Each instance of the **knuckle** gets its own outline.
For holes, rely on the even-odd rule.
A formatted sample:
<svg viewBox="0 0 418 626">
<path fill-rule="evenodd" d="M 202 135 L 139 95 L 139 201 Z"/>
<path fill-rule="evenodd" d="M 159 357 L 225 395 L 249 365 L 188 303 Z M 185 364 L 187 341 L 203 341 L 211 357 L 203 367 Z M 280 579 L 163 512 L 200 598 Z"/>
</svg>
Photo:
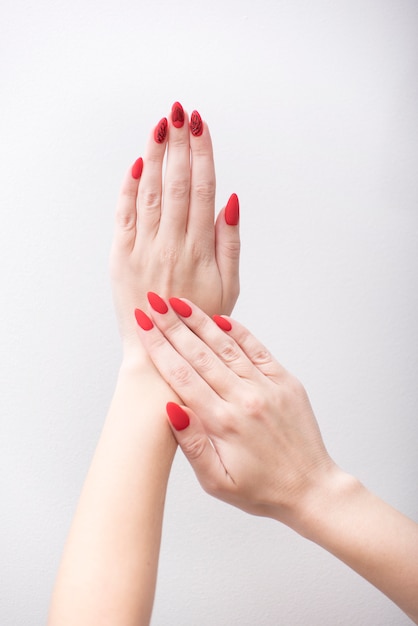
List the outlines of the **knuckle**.
<svg viewBox="0 0 418 626">
<path fill-rule="evenodd" d="M 199 201 L 208 202 L 213 202 L 215 198 L 215 185 L 214 181 L 201 181 L 195 185 L 195 193 L 196 197 Z"/>
<path fill-rule="evenodd" d="M 251 359 L 255 365 L 265 365 L 271 362 L 272 360 L 272 356 L 270 352 L 265 348 L 260 348 L 252 355 Z"/>
<path fill-rule="evenodd" d="M 240 241 L 230 241 L 224 243 L 223 246 L 222 250 L 225 257 L 232 260 L 236 260 L 240 258 L 241 245 Z"/>
<path fill-rule="evenodd" d="M 265 398 L 261 394 L 254 391 L 250 391 L 244 396 L 243 401 L 243 406 L 245 414 L 252 417 L 261 418 L 265 412 L 267 404 Z"/>
<path fill-rule="evenodd" d="M 115 219 L 116 225 L 123 230 L 129 231 L 133 229 L 136 225 L 136 213 L 133 211 L 129 211 L 118 209 L 116 212 Z"/>
<path fill-rule="evenodd" d="M 179 179 L 166 183 L 166 190 L 169 196 L 176 200 L 188 200 L 189 194 L 189 181 L 186 179 Z"/>
<path fill-rule="evenodd" d="M 169 375 L 169 382 L 175 387 L 183 387 L 189 385 L 191 382 L 191 372 L 190 368 L 185 365 L 178 365 L 170 370 Z"/>
<path fill-rule="evenodd" d="M 182 442 L 182 448 L 185 454 L 191 461 L 195 461 L 199 459 L 202 455 L 205 449 L 205 442 L 199 435 L 195 435 L 191 436 Z"/>
<path fill-rule="evenodd" d="M 240 356 L 240 353 L 236 344 L 231 341 L 229 341 L 220 348 L 219 353 L 220 356 L 225 362 L 230 363 L 237 360 Z"/>
<path fill-rule="evenodd" d="M 209 370 L 213 368 L 213 362 L 214 364 L 213 357 L 206 351 L 202 350 L 196 354 L 194 359 L 192 361 L 196 368 L 201 371 L 205 371 Z"/>
<path fill-rule="evenodd" d="M 159 191 L 143 191 L 141 195 L 141 209 L 147 212 L 151 212 L 160 208 L 160 202 L 161 200 Z"/>
</svg>

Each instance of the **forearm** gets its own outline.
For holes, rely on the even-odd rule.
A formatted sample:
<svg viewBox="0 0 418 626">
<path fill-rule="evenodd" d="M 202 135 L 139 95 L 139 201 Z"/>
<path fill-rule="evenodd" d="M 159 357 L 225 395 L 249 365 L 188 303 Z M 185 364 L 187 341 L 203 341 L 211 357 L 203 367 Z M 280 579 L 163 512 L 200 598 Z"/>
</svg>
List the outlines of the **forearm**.
<svg viewBox="0 0 418 626">
<path fill-rule="evenodd" d="M 157 569 L 166 486 L 175 448 L 175 443 L 165 417 L 165 402 L 173 398 L 173 394 L 151 368 L 142 367 L 138 370 L 122 368 L 112 402 L 80 499 L 63 557 L 52 601 L 49 626 L 81 626 L 93 624 L 135 626 L 148 624 L 152 609 Z"/>
<path fill-rule="evenodd" d="M 302 534 L 321 546 L 344 562 L 384 593 L 418 624 L 418 525 L 368 491 L 361 483 L 352 477 L 336 469 L 335 474 L 323 490 L 316 493 L 309 506 L 305 508 L 302 526 L 296 529 Z"/>
</svg>

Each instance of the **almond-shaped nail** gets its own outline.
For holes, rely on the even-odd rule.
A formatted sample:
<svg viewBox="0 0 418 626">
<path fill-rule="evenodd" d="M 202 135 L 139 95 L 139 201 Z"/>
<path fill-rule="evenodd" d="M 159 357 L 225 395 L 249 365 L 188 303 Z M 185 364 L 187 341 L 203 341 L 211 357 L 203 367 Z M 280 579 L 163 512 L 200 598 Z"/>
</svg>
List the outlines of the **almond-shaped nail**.
<svg viewBox="0 0 418 626">
<path fill-rule="evenodd" d="M 154 140 L 159 144 L 165 143 L 164 142 L 167 136 L 168 122 L 167 118 L 163 117 L 157 125 L 154 130 Z"/>
<path fill-rule="evenodd" d="M 179 128 L 183 127 L 184 123 L 184 111 L 182 106 L 179 102 L 175 102 L 172 107 L 171 113 L 171 117 L 173 125 L 175 128 Z"/>
<path fill-rule="evenodd" d="M 189 426 L 190 420 L 186 412 L 177 404 L 173 402 L 167 402 L 166 408 L 167 414 L 171 423 L 175 430 L 179 431 L 183 430 Z"/>
<path fill-rule="evenodd" d="M 190 130 L 192 134 L 192 135 L 197 137 L 202 135 L 203 131 L 203 122 L 201 117 L 199 113 L 196 110 L 192 112 L 190 119 Z"/>
<path fill-rule="evenodd" d="M 225 216 L 225 220 L 228 225 L 237 225 L 239 221 L 239 202 L 238 197 L 234 192 L 230 197 L 226 206 L 224 216 Z"/>
<path fill-rule="evenodd" d="M 155 311 L 159 313 L 164 314 L 168 312 L 168 307 L 164 300 L 157 294 L 153 292 L 148 292 L 147 295 L 148 300 L 151 306 Z"/>
<path fill-rule="evenodd" d="M 187 303 L 182 300 L 178 298 L 169 298 L 170 305 L 177 314 L 183 317 L 190 317 L 192 313 L 192 309 L 191 308 Z"/>
<path fill-rule="evenodd" d="M 139 309 L 135 309 L 135 317 L 138 324 L 142 329 L 146 331 L 151 330 L 154 326 L 153 322 L 152 321 L 146 314 L 146 313 Z"/>
<path fill-rule="evenodd" d="M 135 162 L 132 167 L 131 172 L 132 177 L 137 180 L 140 179 L 143 169 L 143 161 L 142 157 L 139 157 Z"/>
<path fill-rule="evenodd" d="M 232 325 L 229 320 L 219 315 L 214 315 L 213 318 L 214 322 L 218 325 L 218 327 L 225 331 L 229 331 L 232 329 Z"/>
</svg>

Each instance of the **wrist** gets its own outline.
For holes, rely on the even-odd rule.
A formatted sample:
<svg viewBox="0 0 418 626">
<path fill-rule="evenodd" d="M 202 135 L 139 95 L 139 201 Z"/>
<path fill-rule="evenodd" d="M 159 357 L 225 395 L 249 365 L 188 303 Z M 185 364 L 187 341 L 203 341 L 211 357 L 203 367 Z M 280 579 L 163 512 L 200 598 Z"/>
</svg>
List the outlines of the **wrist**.
<svg viewBox="0 0 418 626">
<path fill-rule="evenodd" d="M 320 479 L 314 483 L 297 505 L 295 513 L 295 523 L 293 527 L 297 532 L 306 538 L 322 546 L 331 528 L 335 529 L 339 525 L 342 513 L 353 500 L 357 499 L 364 489 L 363 485 L 353 476 L 343 471 L 333 462 L 323 473 Z"/>
</svg>

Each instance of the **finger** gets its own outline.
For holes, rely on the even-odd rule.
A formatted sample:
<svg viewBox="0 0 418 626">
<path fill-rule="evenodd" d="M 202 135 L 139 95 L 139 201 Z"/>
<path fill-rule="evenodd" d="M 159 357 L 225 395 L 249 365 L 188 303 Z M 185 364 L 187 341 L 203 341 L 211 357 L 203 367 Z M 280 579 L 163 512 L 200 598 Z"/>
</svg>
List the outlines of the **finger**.
<svg viewBox="0 0 418 626">
<path fill-rule="evenodd" d="M 190 189 L 190 151 L 188 118 L 181 104 L 177 102 L 173 105 L 169 121 L 169 131 L 167 161 L 164 179 L 162 216 L 159 227 L 159 234 L 166 237 L 184 237 L 186 230 L 188 216 Z"/>
<path fill-rule="evenodd" d="M 205 490 L 212 495 L 224 490 L 233 485 L 233 481 L 225 468 L 219 455 L 207 436 L 202 424 L 195 413 L 188 408 L 180 406 L 170 401 L 166 408 L 170 424 L 174 435 L 183 452 L 190 463 L 200 483 Z"/>
<path fill-rule="evenodd" d="M 234 339 L 237 344 L 246 355 L 251 362 L 263 375 L 268 377 L 277 382 L 288 372 L 285 369 L 273 356 L 270 352 L 250 331 L 237 321 L 223 316 L 219 319 L 219 317 L 215 316 L 217 322 L 222 328 L 222 322 L 219 320 L 223 320 L 223 325 L 227 330 L 227 334 Z M 225 321 L 230 324 L 225 326 Z"/>
<path fill-rule="evenodd" d="M 144 166 L 138 191 L 137 210 L 137 223 L 138 239 L 148 238 L 155 235 L 158 230 L 161 213 L 162 189 L 162 166 L 166 147 L 168 132 L 168 122 L 167 118 L 162 118 L 150 135 L 147 146 L 144 159 Z"/>
<path fill-rule="evenodd" d="M 222 333 L 213 321 L 200 311 L 199 320 L 191 324 L 192 330 L 181 321 L 174 311 L 181 311 L 183 315 L 188 313 L 184 306 L 188 307 L 191 313 L 191 308 L 184 301 L 174 298 L 170 300 L 171 306 L 170 310 L 164 300 L 154 293 L 148 293 L 148 299 L 152 309 L 152 319 L 169 342 L 188 364 L 207 384 L 219 398 L 228 399 L 239 393 L 240 380 L 232 370 L 217 355 L 205 342 L 200 339 L 194 331 L 196 327 L 203 325 L 204 321 L 208 321 L 213 332 L 217 334 L 224 347 L 225 357 L 232 361 L 239 358 L 236 344 Z M 247 358 L 243 355 L 247 363 L 251 366 Z"/>
<path fill-rule="evenodd" d="M 138 326 L 138 332 L 143 345 L 161 375 L 183 401 L 198 411 L 201 407 L 210 406 L 215 410 L 222 404 L 221 400 L 206 382 L 199 375 L 194 369 L 176 350 L 149 316 L 143 310 L 135 309 L 135 315 Z"/>
<path fill-rule="evenodd" d="M 202 120 L 198 111 L 193 111 L 190 120 L 191 174 L 191 184 L 189 214 L 187 230 L 194 239 L 211 236 L 211 240 L 207 244 L 213 247 L 213 234 L 216 181 L 212 144 L 208 126 Z"/>
<path fill-rule="evenodd" d="M 138 158 L 133 165 L 125 175 L 121 188 L 118 200 L 115 218 L 115 229 L 113 243 L 115 251 L 130 253 L 135 243 L 137 214 L 136 205 L 138 189 L 143 167 L 143 158 Z"/>
<path fill-rule="evenodd" d="M 215 251 L 217 263 L 221 277 L 224 297 L 222 303 L 225 308 L 221 312 L 231 313 L 232 307 L 239 295 L 239 269 L 240 247 L 239 222 L 239 201 L 236 194 L 232 194 L 225 208 L 220 212 L 216 221 L 215 236 Z"/>
</svg>

